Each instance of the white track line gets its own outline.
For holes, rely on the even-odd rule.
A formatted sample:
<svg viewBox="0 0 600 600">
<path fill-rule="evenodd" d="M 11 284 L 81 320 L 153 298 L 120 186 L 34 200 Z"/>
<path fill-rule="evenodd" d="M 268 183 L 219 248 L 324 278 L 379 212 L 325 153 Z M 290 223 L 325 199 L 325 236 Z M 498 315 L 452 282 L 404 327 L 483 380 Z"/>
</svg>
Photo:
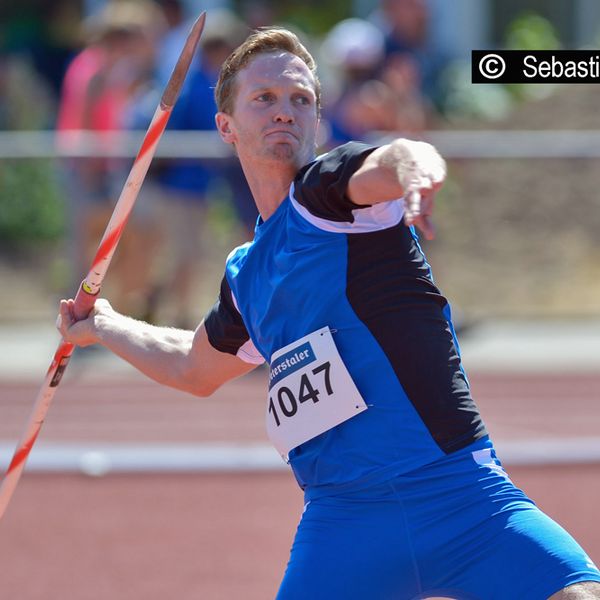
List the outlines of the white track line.
<svg viewBox="0 0 600 600">
<path fill-rule="evenodd" d="M 271 446 L 260 444 L 235 445 L 227 443 L 178 445 L 140 444 L 84 444 L 49 443 L 41 444 L 33 450 L 27 465 L 27 471 L 46 472 L 82 472 L 93 475 L 101 475 L 106 473 L 181 472 L 269 471 L 288 468 L 287 466 Z M 13 448 L 3 442 L 0 446 L 0 465 L 7 464 Z"/>
<path fill-rule="evenodd" d="M 85 444 L 47 443 L 34 447 L 26 468 L 30 472 L 75 472 L 98 476 L 110 473 L 178 473 L 280 471 L 289 468 L 271 446 L 262 444 L 236 444 L 224 443 L 177 445 L 141 444 Z M 495 444 L 503 464 L 531 466 L 571 464 L 600 463 L 600 437 L 588 438 L 553 438 L 549 439 L 500 441 Z M 0 468 L 6 469 L 14 450 L 14 445 L 0 441 Z"/>
</svg>

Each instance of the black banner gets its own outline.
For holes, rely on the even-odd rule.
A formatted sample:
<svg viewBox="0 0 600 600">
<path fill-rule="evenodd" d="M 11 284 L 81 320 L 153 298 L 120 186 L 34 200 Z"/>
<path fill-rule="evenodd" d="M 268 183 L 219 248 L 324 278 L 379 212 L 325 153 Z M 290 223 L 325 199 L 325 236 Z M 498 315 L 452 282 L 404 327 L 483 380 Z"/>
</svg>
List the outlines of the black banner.
<svg viewBox="0 0 600 600">
<path fill-rule="evenodd" d="M 600 83 L 600 50 L 483 50 L 472 50 L 472 83 L 530 83 L 534 84 L 543 83 Z"/>
</svg>

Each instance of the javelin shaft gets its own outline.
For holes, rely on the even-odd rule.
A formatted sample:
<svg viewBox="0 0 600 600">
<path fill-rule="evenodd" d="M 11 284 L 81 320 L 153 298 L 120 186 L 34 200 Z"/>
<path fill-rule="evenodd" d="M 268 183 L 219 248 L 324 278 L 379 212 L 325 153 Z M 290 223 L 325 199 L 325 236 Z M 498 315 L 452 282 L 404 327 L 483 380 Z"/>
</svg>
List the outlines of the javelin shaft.
<svg viewBox="0 0 600 600">
<path fill-rule="evenodd" d="M 199 41 L 204 25 L 206 14 L 202 13 L 193 26 L 149 127 L 115 207 L 90 268 L 76 295 L 73 310 L 74 315 L 77 320 L 85 319 L 92 309 L 107 271 L 155 152 L 157 146 L 178 96 Z M 74 349 L 74 345 L 61 340 L 37 397 L 28 421 L 0 487 L 0 517 L 1 519 L 13 494 L 32 448 L 39 434 L 49 407 Z"/>
<path fill-rule="evenodd" d="M 81 320 L 87 316 L 92 308 L 118 244 L 124 230 L 153 157 L 160 138 L 165 128 L 173 108 L 159 105 L 157 109 L 119 197 L 100 243 L 90 269 L 81 285 L 75 298 L 74 315 L 77 320 Z"/>
</svg>

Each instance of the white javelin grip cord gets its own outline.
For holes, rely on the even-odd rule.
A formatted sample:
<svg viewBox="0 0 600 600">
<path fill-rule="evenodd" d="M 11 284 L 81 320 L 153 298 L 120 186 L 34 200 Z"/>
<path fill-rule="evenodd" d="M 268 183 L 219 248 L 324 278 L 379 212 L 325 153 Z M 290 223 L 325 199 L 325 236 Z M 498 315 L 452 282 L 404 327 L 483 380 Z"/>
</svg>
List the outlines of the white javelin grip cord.
<svg viewBox="0 0 600 600">
<path fill-rule="evenodd" d="M 119 198 L 101 241 L 89 272 L 80 287 L 75 298 L 73 309 L 74 316 L 78 321 L 86 318 L 92 309 L 107 271 L 155 152 L 156 147 L 165 128 L 184 81 L 199 41 L 205 23 L 206 13 L 202 13 L 192 27 L 183 49 L 163 94 Z M 37 397 L 31 414 L 0 487 L 0 518 L 2 517 L 13 494 L 32 448 L 39 434 L 52 399 L 64 373 L 74 348 L 72 344 L 61 340 Z"/>
</svg>

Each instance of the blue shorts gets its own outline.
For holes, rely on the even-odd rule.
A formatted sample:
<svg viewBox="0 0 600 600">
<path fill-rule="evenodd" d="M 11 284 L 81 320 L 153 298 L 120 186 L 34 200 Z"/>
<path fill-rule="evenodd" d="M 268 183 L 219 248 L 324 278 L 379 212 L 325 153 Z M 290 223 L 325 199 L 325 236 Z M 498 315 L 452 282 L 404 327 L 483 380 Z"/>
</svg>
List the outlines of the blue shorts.
<svg viewBox="0 0 600 600">
<path fill-rule="evenodd" d="M 491 441 L 484 439 L 431 465 L 359 492 L 319 498 L 308 503 L 298 528 L 287 569 L 277 599 L 282 600 L 408 600 L 443 594 L 461 600 L 544 600 L 567 585 L 583 581 L 600 581 L 600 572 L 581 548 L 569 534 L 541 511 L 511 482 L 496 458 Z"/>
</svg>

